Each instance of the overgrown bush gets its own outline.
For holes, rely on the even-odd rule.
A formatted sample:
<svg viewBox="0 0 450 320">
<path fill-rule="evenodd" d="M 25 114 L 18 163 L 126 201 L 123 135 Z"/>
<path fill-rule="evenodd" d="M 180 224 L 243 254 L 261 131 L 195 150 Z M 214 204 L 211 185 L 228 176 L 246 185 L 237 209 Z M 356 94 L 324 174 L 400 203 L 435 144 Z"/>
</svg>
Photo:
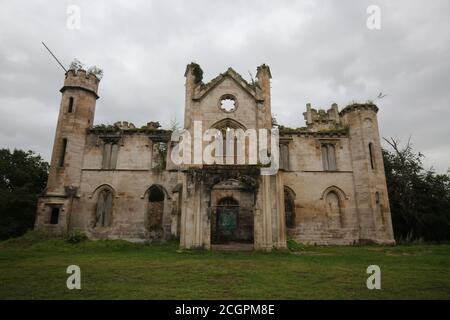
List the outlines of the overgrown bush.
<svg viewBox="0 0 450 320">
<path fill-rule="evenodd" d="M 287 240 L 287 246 L 290 251 L 300 251 L 302 247 L 302 245 L 295 241 L 295 240 L 291 238 Z"/>
<path fill-rule="evenodd" d="M 88 240 L 88 239 L 87 235 L 80 231 L 71 231 L 65 236 L 65 240 L 66 242 L 74 244 L 82 242 Z"/>
</svg>

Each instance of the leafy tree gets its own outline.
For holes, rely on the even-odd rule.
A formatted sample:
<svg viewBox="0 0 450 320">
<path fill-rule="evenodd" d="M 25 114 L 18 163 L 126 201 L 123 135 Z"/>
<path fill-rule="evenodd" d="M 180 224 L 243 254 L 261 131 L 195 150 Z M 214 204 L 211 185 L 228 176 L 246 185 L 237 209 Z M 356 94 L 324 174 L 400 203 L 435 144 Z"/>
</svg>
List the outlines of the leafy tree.
<svg viewBox="0 0 450 320">
<path fill-rule="evenodd" d="M 8 149 L 0 149 L 0 239 L 5 239 L 23 234 L 26 230 L 33 227 L 35 217 L 37 198 L 45 187 L 47 181 L 49 165 L 40 156 L 35 154 L 31 151 L 26 152 L 21 150 L 15 150 L 12 152 Z"/>
<path fill-rule="evenodd" d="M 401 146 L 394 138 L 384 139 L 390 146 L 392 150 L 383 150 L 384 161 L 394 232 L 396 239 L 408 241 L 422 239 L 429 241 L 441 241 L 450 240 L 450 176 L 446 174 L 436 174 L 433 169 L 425 170 L 422 163 L 423 154 L 414 152 L 410 140 L 405 146 Z"/>
</svg>

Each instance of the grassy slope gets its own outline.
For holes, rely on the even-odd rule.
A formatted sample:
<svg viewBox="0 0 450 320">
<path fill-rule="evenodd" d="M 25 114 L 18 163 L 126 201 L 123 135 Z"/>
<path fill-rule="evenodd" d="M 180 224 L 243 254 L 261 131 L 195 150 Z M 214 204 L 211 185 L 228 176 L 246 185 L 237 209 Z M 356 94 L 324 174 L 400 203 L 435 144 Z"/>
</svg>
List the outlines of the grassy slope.
<svg viewBox="0 0 450 320">
<path fill-rule="evenodd" d="M 36 243 L 22 239 L 0 243 L 0 299 L 337 299 L 410 299 L 450 299 L 450 245 L 422 245 L 387 247 L 376 246 L 354 247 L 301 247 L 299 252 L 177 252 L 177 244 L 173 243 L 152 246 L 132 244 L 121 241 L 89 241 L 78 244 L 69 244 L 59 239 L 50 239 Z M 382 290 L 367 290 L 366 285 L 366 267 L 371 264 L 380 265 L 382 272 Z M 65 271 L 69 264 L 80 265 L 82 274 L 82 290 L 67 290 L 66 285 L 67 275 Z"/>
</svg>

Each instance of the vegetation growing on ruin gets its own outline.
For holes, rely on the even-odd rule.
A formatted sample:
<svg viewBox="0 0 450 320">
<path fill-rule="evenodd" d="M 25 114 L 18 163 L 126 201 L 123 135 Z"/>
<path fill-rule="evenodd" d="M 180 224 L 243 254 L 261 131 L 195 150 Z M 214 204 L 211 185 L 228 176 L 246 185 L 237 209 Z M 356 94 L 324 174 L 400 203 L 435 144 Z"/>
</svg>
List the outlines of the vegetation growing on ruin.
<svg viewBox="0 0 450 320">
<path fill-rule="evenodd" d="M 193 74 L 195 79 L 194 82 L 196 84 L 201 83 L 203 79 L 203 71 L 200 66 L 199 64 L 192 62 L 191 65 L 193 68 Z"/>
</svg>

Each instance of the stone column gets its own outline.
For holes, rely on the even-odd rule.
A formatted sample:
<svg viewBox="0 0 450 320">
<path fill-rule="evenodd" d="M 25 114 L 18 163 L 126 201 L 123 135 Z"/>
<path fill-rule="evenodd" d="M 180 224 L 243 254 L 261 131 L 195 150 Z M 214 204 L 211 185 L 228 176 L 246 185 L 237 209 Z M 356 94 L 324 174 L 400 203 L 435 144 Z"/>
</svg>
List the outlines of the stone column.
<svg viewBox="0 0 450 320">
<path fill-rule="evenodd" d="M 287 247 L 286 240 L 286 227 L 285 218 L 284 195 L 284 186 L 282 173 L 280 170 L 275 177 L 276 191 L 275 197 L 276 195 L 276 209 L 274 213 L 276 214 L 277 228 L 276 227 L 277 232 L 275 241 L 274 242 L 275 247 L 282 249 Z"/>
<path fill-rule="evenodd" d="M 257 202 L 255 212 L 255 224 L 254 222 L 255 234 L 254 245 L 255 249 L 269 250 L 272 249 L 272 218 L 271 214 L 272 212 L 270 202 L 270 176 L 261 176 L 261 184 L 257 196 Z"/>
</svg>

